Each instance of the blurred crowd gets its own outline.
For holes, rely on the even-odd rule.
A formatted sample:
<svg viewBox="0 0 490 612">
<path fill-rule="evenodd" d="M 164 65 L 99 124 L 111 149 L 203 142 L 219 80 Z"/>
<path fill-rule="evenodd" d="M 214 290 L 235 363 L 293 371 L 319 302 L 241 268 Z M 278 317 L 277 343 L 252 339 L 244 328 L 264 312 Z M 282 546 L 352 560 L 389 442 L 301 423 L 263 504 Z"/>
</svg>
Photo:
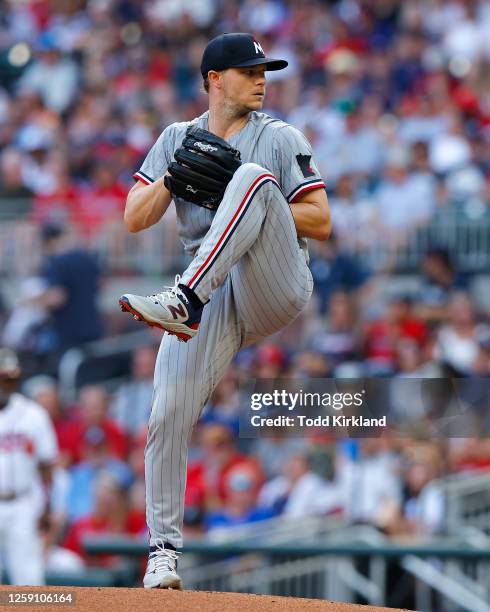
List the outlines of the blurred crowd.
<svg viewBox="0 0 490 612">
<path fill-rule="evenodd" d="M 368 0 L 202 0 L 198 2 L 126 0 L 74 0 L 68 3 L 55 0 L 2 1 L 0 23 L 0 198 L 20 199 L 8 205 L 11 215 L 32 215 L 37 219 L 53 218 L 73 221 L 86 238 L 107 230 L 107 224 L 119 219 L 132 174 L 165 125 L 199 115 L 207 107 L 198 69 L 203 48 L 211 36 L 224 31 L 253 31 L 268 54 L 288 59 L 288 70 L 270 74 L 265 111 L 302 129 L 311 141 L 331 197 L 334 222 L 345 247 L 358 249 L 375 242 L 380 230 L 396 246 L 411 229 L 427 223 L 440 207 L 462 207 L 461 214 L 474 218 L 486 217 L 489 198 L 490 46 L 490 3 L 485 0 Z"/>
<path fill-rule="evenodd" d="M 475 474 L 490 470 L 490 440 L 476 429 L 463 438 L 434 437 L 423 414 L 413 415 L 412 428 L 401 435 L 388 429 L 378 438 L 337 438 L 329 430 L 312 428 L 303 435 L 293 436 L 283 427 L 273 428 L 252 439 L 238 436 L 240 416 L 250 400 L 239 383 L 252 377 L 304 377 L 304 354 L 288 358 L 279 343 L 271 341 L 246 354 L 240 353 L 208 401 L 191 439 L 185 501 L 184 535 L 187 539 L 204 536 L 221 537 L 224 530 L 279 516 L 295 519 L 329 516 L 355 524 L 372 525 L 390 537 L 422 537 L 447 534 L 447 501 L 440 479 L 450 474 Z M 110 566 L 118 561 L 110 556 L 87 558 L 83 544 L 84 538 L 100 535 L 131 535 L 146 542 L 144 478 L 144 452 L 151 401 L 157 345 L 139 347 L 133 354 L 130 377 L 112 393 L 98 383 L 83 386 L 75 403 L 63 402 L 56 379 L 45 375 L 31 377 L 23 383 L 22 391 L 46 410 L 56 432 L 59 454 L 51 492 L 52 521 L 44 534 L 49 570 L 77 569 L 94 562 Z"/>
<path fill-rule="evenodd" d="M 94 384 L 83 387 L 75 404 L 63 402 L 56 377 L 59 358 L 67 349 L 101 338 L 114 329 L 114 316 L 103 317 L 96 305 L 101 278 L 111 275 L 85 246 L 121 230 L 121 216 L 132 175 L 166 124 L 192 118 L 207 109 L 198 67 L 205 42 L 222 31 L 254 31 L 267 55 L 287 58 L 289 68 L 269 75 L 265 111 L 304 130 L 327 182 L 334 231 L 328 242 L 311 244 L 311 265 L 316 295 L 300 318 L 268 342 L 241 352 L 211 398 L 194 433 L 189 463 L 185 522 L 188 537 L 276 516 L 338 515 L 356 523 L 372 524 L 391 536 L 444 533 L 446 512 L 438 478 L 450 473 L 490 469 L 490 445 L 484 434 L 489 410 L 478 412 L 472 437 L 434 442 L 422 430 L 401 438 L 338 441 L 315 435 L 292 439 L 280 433 L 248 442 L 236 436 L 242 399 L 237 384 L 249 378 L 391 377 L 398 380 L 455 376 L 467 378 L 486 377 L 490 372 L 490 332 L 488 311 L 475 298 L 473 279 L 459 271 L 456 255 L 440 244 L 430 245 L 419 262 L 417 287 L 401 287 L 372 270 L 361 254 L 382 242 L 399 249 L 412 231 L 449 212 L 477 221 L 489 218 L 490 193 L 490 2 L 483 0 L 152 0 L 25 0 L 0 0 L 0 220 L 28 221 L 42 239 L 43 257 L 36 278 L 24 279 L 14 301 L 0 303 L 1 343 L 19 350 L 28 374 L 23 391 L 47 409 L 56 429 L 61 454 L 52 496 L 56 519 L 46 538 L 79 556 L 53 556 L 53 564 L 85 563 L 82 539 L 89 532 L 128 533 L 145 537 L 143 460 L 156 351 L 152 345 L 135 351 L 128 380 L 114 392 Z M 20 243 L 26 254 L 34 242 L 20 222 L 15 240 L 2 240 L 0 257 Z M 395 403 L 402 414 L 413 409 L 411 396 L 399 394 Z M 380 294 L 381 280 L 393 290 Z"/>
</svg>

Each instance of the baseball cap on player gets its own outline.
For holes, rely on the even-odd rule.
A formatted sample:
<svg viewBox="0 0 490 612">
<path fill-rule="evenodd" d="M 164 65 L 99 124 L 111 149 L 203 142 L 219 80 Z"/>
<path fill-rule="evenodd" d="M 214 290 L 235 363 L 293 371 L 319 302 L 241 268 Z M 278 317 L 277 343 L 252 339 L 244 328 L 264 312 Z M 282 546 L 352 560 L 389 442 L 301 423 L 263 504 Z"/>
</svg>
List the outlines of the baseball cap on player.
<svg viewBox="0 0 490 612">
<path fill-rule="evenodd" d="M 20 364 L 17 356 L 15 352 L 9 348 L 5 347 L 0 347 L 0 380 L 16 380 L 20 377 L 21 371 Z"/>
<path fill-rule="evenodd" d="M 220 71 L 229 68 L 234 68 L 261 65 L 266 64 L 266 70 L 280 70 L 286 68 L 288 64 L 286 60 L 267 58 L 261 46 L 250 33 L 226 33 L 216 37 L 209 42 L 204 51 L 201 64 L 201 71 L 203 78 L 206 78 L 210 70 Z"/>
</svg>

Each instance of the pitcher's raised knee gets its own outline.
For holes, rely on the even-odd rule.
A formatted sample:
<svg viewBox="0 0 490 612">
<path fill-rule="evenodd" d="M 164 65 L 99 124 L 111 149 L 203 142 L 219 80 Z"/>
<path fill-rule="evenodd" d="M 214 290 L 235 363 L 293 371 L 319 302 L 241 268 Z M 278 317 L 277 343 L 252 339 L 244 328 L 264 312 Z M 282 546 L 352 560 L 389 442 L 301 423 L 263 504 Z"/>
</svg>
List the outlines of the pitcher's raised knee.
<svg viewBox="0 0 490 612">
<path fill-rule="evenodd" d="M 228 185 L 225 193 L 236 188 L 240 185 L 250 187 L 253 185 L 259 186 L 259 183 L 274 182 L 277 184 L 277 179 L 270 171 L 257 164 L 248 162 L 241 165 L 236 171 L 232 179 Z"/>
</svg>

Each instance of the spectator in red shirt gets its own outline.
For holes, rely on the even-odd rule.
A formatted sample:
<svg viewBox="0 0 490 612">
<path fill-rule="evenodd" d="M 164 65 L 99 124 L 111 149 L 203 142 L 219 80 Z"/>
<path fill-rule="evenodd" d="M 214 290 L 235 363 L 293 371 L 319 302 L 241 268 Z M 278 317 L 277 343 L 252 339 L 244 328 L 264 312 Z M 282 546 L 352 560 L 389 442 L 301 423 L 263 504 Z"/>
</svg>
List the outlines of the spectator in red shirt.
<svg viewBox="0 0 490 612">
<path fill-rule="evenodd" d="M 77 203 L 78 207 L 76 217 L 81 230 L 88 236 L 94 234 L 109 221 L 114 220 L 120 222 L 124 211 L 125 202 L 128 190 L 117 181 L 117 174 L 110 161 L 98 159 L 94 163 L 90 178 L 90 187 L 81 193 Z"/>
<path fill-rule="evenodd" d="M 136 509 L 130 509 L 128 491 L 120 485 L 115 477 L 106 472 L 101 472 L 97 479 L 95 493 L 95 507 L 93 513 L 76 521 L 71 525 L 64 542 L 64 546 L 82 556 L 87 558 L 83 545 L 84 537 L 95 535 L 112 535 L 116 534 L 127 535 L 138 535 L 145 531 L 146 526 L 144 512 Z M 101 555 L 98 559 L 101 565 L 112 565 L 117 562 L 117 557 L 110 555 Z"/>
<path fill-rule="evenodd" d="M 109 400 L 107 392 L 101 385 L 89 385 L 81 389 L 79 399 L 77 415 L 71 422 L 60 434 L 60 447 L 70 455 L 71 463 L 76 463 L 83 459 L 83 441 L 85 432 L 92 427 L 100 427 L 106 436 L 111 456 L 117 458 L 125 459 L 127 451 L 127 441 L 125 435 L 116 423 L 107 416 Z"/>
<path fill-rule="evenodd" d="M 278 344 L 270 341 L 266 341 L 256 348 L 255 365 L 255 376 L 258 378 L 268 378 L 273 379 L 281 376 L 286 370 L 288 363 L 287 356 L 283 348 Z"/>
<path fill-rule="evenodd" d="M 360 36 L 348 30 L 347 24 L 343 20 L 332 15 L 332 34 L 331 38 L 318 55 L 320 60 L 324 62 L 329 60 L 332 56 L 340 51 L 348 51 L 357 56 L 363 55 L 367 50 L 366 41 Z"/>
<path fill-rule="evenodd" d="M 254 470 L 260 473 L 260 469 L 257 463 L 249 457 L 241 454 L 236 449 L 231 429 L 227 425 L 217 422 L 212 422 L 203 426 L 200 437 L 200 443 L 203 453 L 202 459 L 190 465 L 188 469 L 187 485 L 185 502 L 187 507 L 198 507 L 213 510 L 220 508 L 227 498 L 226 479 L 231 469 L 240 464 L 247 464 Z"/>
<path fill-rule="evenodd" d="M 468 472 L 481 471 L 486 473 L 490 473 L 490 440 L 482 431 L 472 436 L 451 440 L 449 451 L 449 460 L 451 468 L 455 472 Z"/>
<path fill-rule="evenodd" d="M 52 171 L 56 178 L 56 185 L 55 189 L 46 193 L 42 193 L 36 194 L 31 214 L 32 219 L 37 223 L 43 224 L 55 221 L 77 225 L 78 200 L 81 192 L 80 188 L 70 179 L 68 165 L 63 161 L 58 159 L 52 165 Z"/>
<path fill-rule="evenodd" d="M 257 497 L 262 481 L 261 474 L 253 465 L 239 464 L 228 472 L 225 483 L 227 496 L 227 500 L 223 508 L 216 511 L 207 513 L 205 520 L 208 529 L 221 529 L 255 522 L 274 517 L 272 509 L 262 508 L 257 505 Z"/>
<path fill-rule="evenodd" d="M 427 327 L 413 312 L 412 301 L 409 296 L 399 295 L 393 298 L 388 306 L 386 317 L 373 322 L 368 326 L 365 336 L 365 354 L 377 372 L 380 369 L 387 373 L 392 372 L 396 363 L 397 353 L 396 349 L 399 339 L 411 339 L 421 346 L 427 337 Z"/>
</svg>

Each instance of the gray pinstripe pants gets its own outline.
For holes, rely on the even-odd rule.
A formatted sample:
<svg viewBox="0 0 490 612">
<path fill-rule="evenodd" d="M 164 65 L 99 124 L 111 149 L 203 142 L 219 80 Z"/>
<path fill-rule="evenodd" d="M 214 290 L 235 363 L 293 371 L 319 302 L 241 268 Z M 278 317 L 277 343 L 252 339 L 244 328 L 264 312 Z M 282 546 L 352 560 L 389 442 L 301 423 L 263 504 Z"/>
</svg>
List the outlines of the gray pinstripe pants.
<svg viewBox="0 0 490 612">
<path fill-rule="evenodd" d="M 161 538 L 178 548 L 182 546 L 182 528 L 186 480 L 188 444 L 192 429 L 210 395 L 239 349 L 256 342 L 280 330 L 294 319 L 309 301 L 313 284 L 304 253 L 299 247 L 293 218 L 289 206 L 272 175 L 256 164 L 247 163 L 240 167 L 229 184 L 222 202 L 193 261 L 183 275 L 182 282 L 192 287 L 203 301 L 211 300 L 204 308 L 198 334 L 187 343 L 180 343 L 176 337 L 166 334 L 162 339 L 155 370 L 154 385 L 155 389 L 145 455 L 147 522 L 150 529 L 150 544 Z"/>
</svg>

